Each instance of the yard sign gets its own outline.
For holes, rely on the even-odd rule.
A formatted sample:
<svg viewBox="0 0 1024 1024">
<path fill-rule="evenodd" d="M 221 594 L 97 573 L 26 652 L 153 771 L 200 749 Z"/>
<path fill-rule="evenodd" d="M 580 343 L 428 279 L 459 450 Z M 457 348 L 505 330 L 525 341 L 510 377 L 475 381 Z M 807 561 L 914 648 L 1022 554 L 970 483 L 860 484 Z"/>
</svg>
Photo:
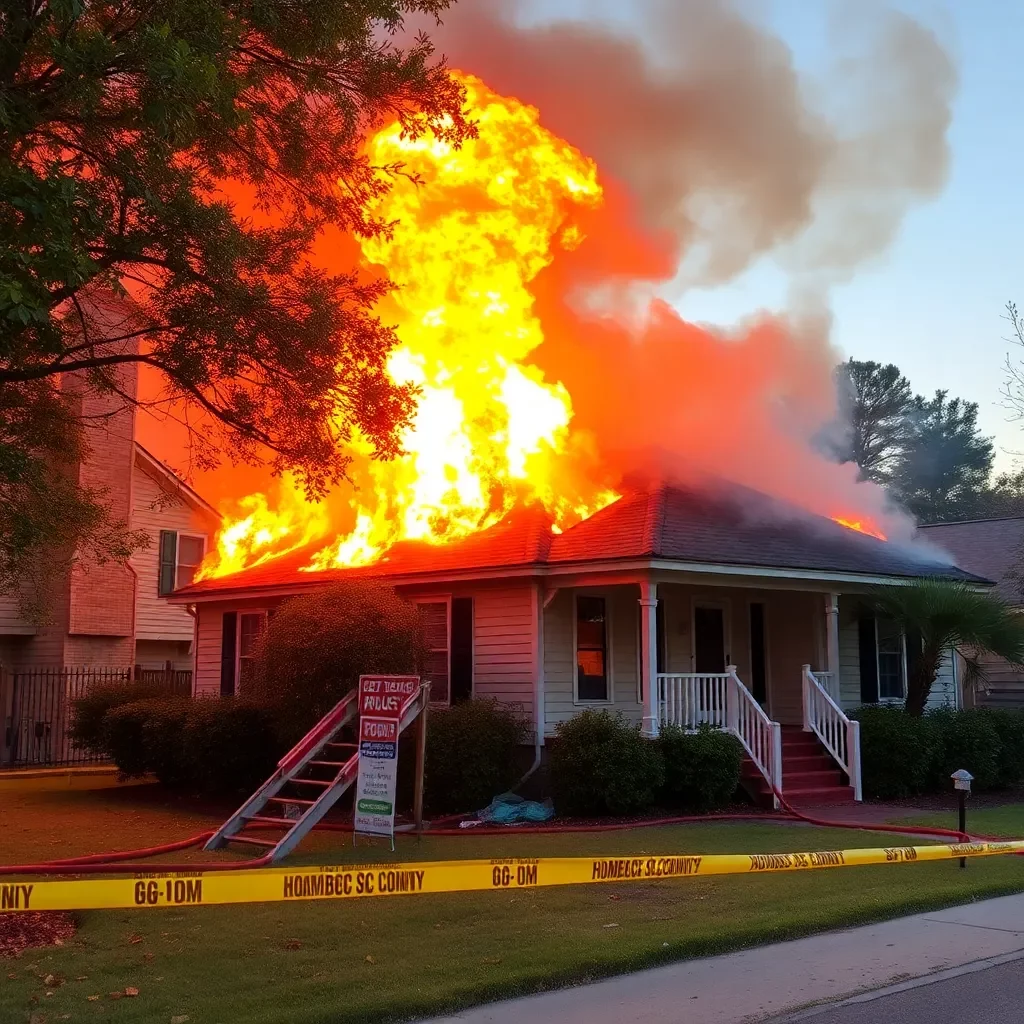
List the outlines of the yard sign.
<svg viewBox="0 0 1024 1024">
<path fill-rule="evenodd" d="M 359 732 L 359 765 L 355 802 L 354 833 L 390 837 L 393 843 L 398 761 L 398 744 L 402 710 L 419 691 L 420 680 L 418 676 L 375 676 L 365 675 L 360 677 L 359 688 L 360 725 Z"/>
</svg>

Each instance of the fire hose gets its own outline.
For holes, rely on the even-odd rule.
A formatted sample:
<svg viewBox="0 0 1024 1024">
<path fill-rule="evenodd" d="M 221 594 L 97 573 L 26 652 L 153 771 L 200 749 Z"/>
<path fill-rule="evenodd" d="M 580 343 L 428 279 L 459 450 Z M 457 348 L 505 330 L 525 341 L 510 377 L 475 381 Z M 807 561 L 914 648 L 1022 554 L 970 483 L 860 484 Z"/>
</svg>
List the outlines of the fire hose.
<svg viewBox="0 0 1024 1024">
<path fill-rule="evenodd" d="M 799 822 L 820 827 L 953 839 L 959 843 L 973 840 L 995 841 L 997 837 L 969 834 L 955 830 L 929 826 L 909 826 L 824 819 L 805 814 L 788 803 L 780 791 L 774 790 L 782 812 L 764 813 L 737 813 L 679 816 L 637 821 L 588 824 L 508 826 L 475 828 L 471 831 L 442 826 L 467 818 L 466 813 L 437 819 L 438 827 L 431 827 L 412 833 L 418 836 L 476 836 L 583 833 L 622 831 L 638 828 L 727 821 Z M 41 875 L 96 874 L 117 872 L 188 871 L 216 872 L 260 868 L 270 866 L 272 852 L 257 858 L 237 861 L 162 863 L 143 863 L 147 859 L 195 847 L 207 841 L 215 833 L 211 830 L 179 841 L 128 851 L 102 853 L 25 865 L 0 865 L 0 875 Z M 351 832 L 352 825 L 339 823 L 320 823 L 315 830 Z"/>
</svg>

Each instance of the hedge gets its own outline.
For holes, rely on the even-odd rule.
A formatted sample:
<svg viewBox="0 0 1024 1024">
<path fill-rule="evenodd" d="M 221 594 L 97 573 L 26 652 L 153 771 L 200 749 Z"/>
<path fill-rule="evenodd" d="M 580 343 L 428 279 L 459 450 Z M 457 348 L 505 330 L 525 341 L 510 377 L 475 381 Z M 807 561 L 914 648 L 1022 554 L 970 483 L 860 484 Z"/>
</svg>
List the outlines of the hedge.
<svg viewBox="0 0 1024 1024">
<path fill-rule="evenodd" d="M 556 811 L 570 815 L 623 815 L 645 810 L 654 804 L 661 790 L 665 776 L 662 752 L 658 744 L 641 736 L 638 729 L 619 715 L 589 709 L 558 725 L 550 757 L 550 776 Z"/>
<path fill-rule="evenodd" d="M 664 780 L 663 794 L 666 805 L 696 812 L 709 811 L 727 804 L 734 796 L 740 781 L 744 751 L 739 741 L 732 735 L 704 726 L 695 733 L 688 733 L 675 725 L 662 728 L 658 741 L 664 764 Z"/>
<path fill-rule="evenodd" d="M 104 717 L 111 708 L 168 695 L 166 686 L 159 684 L 134 682 L 106 684 L 94 687 L 84 696 L 72 701 L 72 720 L 69 735 L 74 743 L 91 751 L 100 753 L 104 752 L 102 725 Z"/>
</svg>

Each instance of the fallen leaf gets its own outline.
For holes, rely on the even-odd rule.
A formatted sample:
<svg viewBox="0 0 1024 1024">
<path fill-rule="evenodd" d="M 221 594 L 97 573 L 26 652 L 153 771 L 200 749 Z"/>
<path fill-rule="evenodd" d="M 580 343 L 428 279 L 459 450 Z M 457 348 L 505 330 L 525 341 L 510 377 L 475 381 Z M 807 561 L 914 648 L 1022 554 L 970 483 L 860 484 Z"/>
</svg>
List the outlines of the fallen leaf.
<svg viewBox="0 0 1024 1024">
<path fill-rule="evenodd" d="M 155 955 L 152 951 L 148 951 L 143 954 L 145 961 L 151 961 L 155 959 Z"/>
<path fill-rule="evenodd" d="M 99 1001 L 101 997 L 97 994 L 98 995 L 91 995 L 87 996 L 87 1001 Z"/>
<path fill-rule="evenodd" d="M 496 965 L 501 963 L 501 957 L 484 957 L 481 961 L 482 964 L 492 965 Z"/>
<path fill-rule="evenodd" d="M 81 981 L 88 980 L 88 976 L 77 976 L 75 980 L 77 981 Z"/>
<path fill-rule="evenodd" d="M 53 991 L 48 991 L 44 993 L 45 997 L 51 997 L 55 994 L 54 993 Z"/>
<path fill-rule="evenodd" d="M 373 956 L 368 954 L 365 958 L 365 962 L 372 964 L 375 964 L 376 962 Z"/>
<path fill-rule="evenodd" d="M 185 1024 L 190 1020 L 189 1015 L 183 1014 L 181 1015 L 175 1015 L 170 1018 L 170 1024 Z"/>
<path fill-rule="evenodd" d="M 123 994 L 121 991 L 115 991 L 109 993 L 109 998 L 113 1000 L 118 1000 L 122 998 Z"/>
<path fill-rule="evenodd" d="M 130 997 L 137 997 L 139 994 L 139 988 L 129 986 L 124 989 L 124 995 Z"/>
<path fill-rule="evenodd" d="M 619 901 L 621 898 L 621 896 L 617 894 L 611 894 L 613 895 L 609 895 L 608 899 L 611 901 Z"/>
<path fill-rule="evenodd" d="M 620 926 L 616 923 L 609 923 L 601 926 L 606 929 L 618 928 Z"/>
<path fill-rule="evenodd" d="M 12 972 L 7 975 L 9 980 L 17 980 L 18 976 L 16 972 Z"/>
<path fill-rule="evenodd" d="M 284 948 L 288 950 L 297 950 L 301 949 L 303 945 L 301 941 L 293 938 L 285 941 Z"/>
<path fill-rule="evenodd" d="M 53 988 L 58 987 L 63 983 L 64 979 L 61 975 L 47 974 L 44 979 L 44 985 Z"/>
<path fill-rule="evenodd" d="M 133 934 L 129 936 L 128 941 L 131 944 L 136 944 L 140 943 L 144 941 L 142 936 L 137 934 Z"/>
</svg>

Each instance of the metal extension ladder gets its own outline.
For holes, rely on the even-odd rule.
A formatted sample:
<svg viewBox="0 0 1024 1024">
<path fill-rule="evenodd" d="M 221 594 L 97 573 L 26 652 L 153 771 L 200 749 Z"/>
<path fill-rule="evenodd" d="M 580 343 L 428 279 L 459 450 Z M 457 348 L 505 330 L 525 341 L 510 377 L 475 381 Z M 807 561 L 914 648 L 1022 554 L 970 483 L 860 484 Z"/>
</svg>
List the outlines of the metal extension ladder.
<svg viewBox="0 0 1024 1024">
<path fill-rule="evenodd" d="M 221 849 L 231 842 L 267 849 L 270 863 L 277 863 L 291 852 L 355 782 L 358 775 L 359 751 L 357 742 L 340 740 L 341 734 L 354 720 L 358 729 L 358 692 L 352 692 L 344 698 L 322 719 L 280 760 L 274 773 L 217 831 L 206 844 L 205 850 Z M 423 713 L 429 699 L 429 687 L 424 685 L 403 709 L 399 727 L 400 734 Z M 418 771 L 416 800 L 418 821 L 422 814 L 422 780 Z M 421 749 L 425 741 L 425 731 L 421 720 Z M 275 839 L 266 836 L 276 830 L 280 833 Z"/>
</svg>

